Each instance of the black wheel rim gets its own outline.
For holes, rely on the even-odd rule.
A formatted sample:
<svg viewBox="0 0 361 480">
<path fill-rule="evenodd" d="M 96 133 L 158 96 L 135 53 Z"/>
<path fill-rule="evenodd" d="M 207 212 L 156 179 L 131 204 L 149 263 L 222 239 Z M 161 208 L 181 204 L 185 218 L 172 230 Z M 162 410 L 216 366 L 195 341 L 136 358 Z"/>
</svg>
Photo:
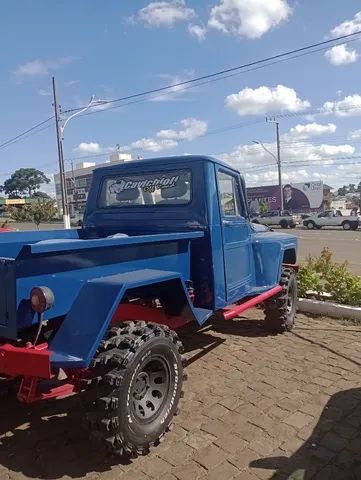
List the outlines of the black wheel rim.
<svg viewBox="0 0 361 480">
<path fill-rule="evenodd" d="M 163 358 L 157 357 L 152 357 L 142 365 L 134 379 L 131 388 L 131 408 L 133 416 L 138 423 L 150 423 L 157 417 L 162 410 L 169 397 L 170 379 L 169 367 Z"/>
</svg>

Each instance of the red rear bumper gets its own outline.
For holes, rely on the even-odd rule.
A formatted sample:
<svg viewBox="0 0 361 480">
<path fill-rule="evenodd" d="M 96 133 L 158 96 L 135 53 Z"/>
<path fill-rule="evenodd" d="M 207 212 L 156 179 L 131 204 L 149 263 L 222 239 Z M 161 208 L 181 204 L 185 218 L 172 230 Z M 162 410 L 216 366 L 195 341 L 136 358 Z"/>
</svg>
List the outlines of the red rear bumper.
<svg viewBox="0 0 361 480">
<path fill-rule="evenodd" d="M 44 344 L 34 347 L 31 345 L 24 347 L 16 347 L 9 344 L 0 345 L 0 375 L 13 376 L 28 376 L 37 377 L 50 380 L 51 376 L 50 359 L 51 353 L 48 349 L 48 345 Z"/>
</svg>

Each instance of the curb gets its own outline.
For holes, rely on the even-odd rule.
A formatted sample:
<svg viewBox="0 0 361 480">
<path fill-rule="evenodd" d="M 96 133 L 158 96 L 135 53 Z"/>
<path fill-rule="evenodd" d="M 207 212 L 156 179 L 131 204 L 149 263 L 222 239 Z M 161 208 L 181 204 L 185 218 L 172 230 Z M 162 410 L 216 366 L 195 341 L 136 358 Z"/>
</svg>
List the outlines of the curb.
<svg viewBox="0 0 361 480">
<path fill-rule="evenodd" d="M 328 316 L 332 318 L 343 319 L 348 319 L 357 320 L 361 321 L 361 307 L 355 307 L 347 305 L 343 305 L 330 302 L 300 298 L 298 302 L 298 311 L 301 312 L 314 314 L 324 316 Z"/>
</svg>

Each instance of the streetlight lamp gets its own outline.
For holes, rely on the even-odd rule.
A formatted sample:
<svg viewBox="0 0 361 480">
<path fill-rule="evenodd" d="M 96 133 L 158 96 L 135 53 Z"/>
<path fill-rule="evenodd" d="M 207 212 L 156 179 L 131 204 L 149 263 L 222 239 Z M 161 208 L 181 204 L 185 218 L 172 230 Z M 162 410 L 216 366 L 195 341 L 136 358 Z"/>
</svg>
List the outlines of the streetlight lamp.
<svg viewBox="0 0 361 480">
<path fill-rule="evenodd" d="M 278 169 L 278 179 L 280 195 L 281 209 L 283 212 L 284 206 L 283 191 L 282 184 L 281 163 L 279 152 L 279 147 L 278 150 L 278 156 L 277 156 L 268 149 L 265 146 L 262 142 L 253 140 L 252 143 L 259 145 L 263 148 L 263 150 L 273 157 L 277 165 Z M 279 140 L 278 143 L 279 145 Z"/>
<path fill-rule="evenodd" d="M 67 195 L 64 161 L 63 149 L 64 131 L 70 120 L 86 111 L 90 108 L 99 105 L 107 103 L 107 101 L 95 100 L 95 96 L 92 96 L 88 104 L 83 108 L 68 117 L 64 120 L 61 116 L 61 108 L 57 102 L 55 83 L 55 78 L 52 77 L 53 94 L 55 117 L 57 140 L 60 177 L 60 182 L 62 198 L 63 217 L 64 227 L 66 230 L 71 228 L 69 211 L 69 207 Z"/>
</svg>

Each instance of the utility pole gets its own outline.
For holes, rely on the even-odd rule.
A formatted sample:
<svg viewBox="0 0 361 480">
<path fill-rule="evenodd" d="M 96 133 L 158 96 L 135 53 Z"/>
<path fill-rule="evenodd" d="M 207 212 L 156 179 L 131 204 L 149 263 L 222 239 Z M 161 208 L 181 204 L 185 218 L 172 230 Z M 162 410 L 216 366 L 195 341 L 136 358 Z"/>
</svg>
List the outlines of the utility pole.
<svg viewBox="0 0 361 480">
<path fill-rule="evenodd" d="M 72 159 L 70 160 L 71 164 L 72 177 L 73 189 L 74 209 L 77 213 L 77 196 L 76 181 L 74 171 L 74 164 Z"/>
<path fill-rule="evenodd" d="M 279 126 L 279 122 L 277 122 L 275 117 L 266 117 L 266 122 L 270 123 L 274 123 L 276 126 L 276 130 L 277 152 L 277 157 L 278 177 L 278 181 L 280 194 L 281 208 L 282 212 L 284 209 L 284 201 L 283 194 L 282 179 L 281 162 L 280 143 Z"/>
<path fill-rule="evenodd" d="M 53 101 L 55 115 L 56 131 L 57 139 L 58 157 L 59 163 L 60 181 L 62 201 L 64 229 L 71 229 L 70 221 L 68 201 L 67 194 L 63 152 L 62 137 L 61 123 L 59 107 L 57 101 L 56 92 L 55 79 L 56 78 L 52 77 Z"/>
</svg>

